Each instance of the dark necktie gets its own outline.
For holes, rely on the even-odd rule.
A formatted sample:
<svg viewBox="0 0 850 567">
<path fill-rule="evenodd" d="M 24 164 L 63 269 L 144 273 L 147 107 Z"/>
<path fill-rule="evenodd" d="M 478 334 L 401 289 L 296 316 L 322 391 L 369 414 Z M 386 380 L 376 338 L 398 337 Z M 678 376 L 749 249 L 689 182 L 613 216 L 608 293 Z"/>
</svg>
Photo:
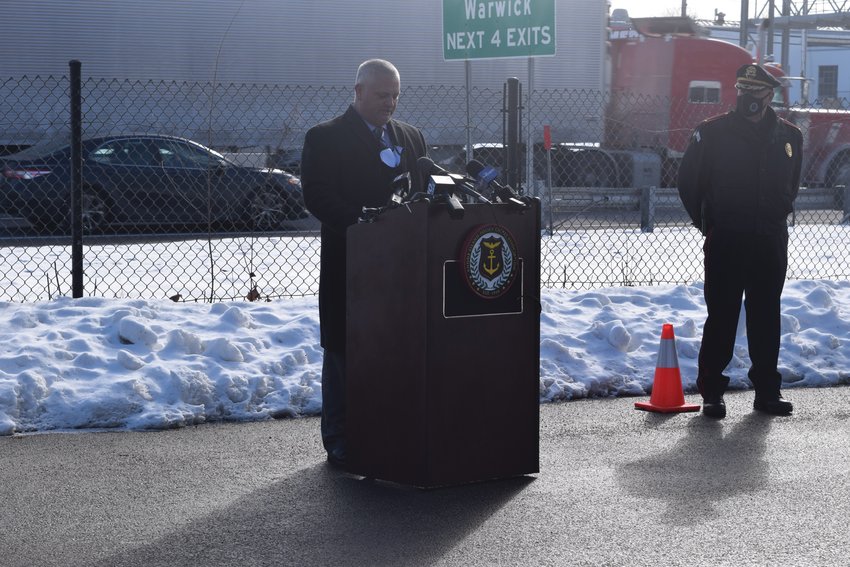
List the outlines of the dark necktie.
<svg viewBox="0 0 850 567">
<path fill-rule="evenodd" d="M 383 129 L 382 127 L 378 127 L 373 130 L 373 133 L 381 145 L 384 145 L 383 136 Z"/>
</svg>

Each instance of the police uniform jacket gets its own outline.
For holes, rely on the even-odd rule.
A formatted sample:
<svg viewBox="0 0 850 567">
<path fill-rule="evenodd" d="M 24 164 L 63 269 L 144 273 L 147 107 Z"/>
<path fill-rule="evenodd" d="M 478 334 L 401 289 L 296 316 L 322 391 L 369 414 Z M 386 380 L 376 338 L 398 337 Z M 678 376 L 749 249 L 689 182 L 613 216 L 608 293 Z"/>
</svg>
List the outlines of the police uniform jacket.
<svg viewBox="0 0 850 567">
<path fill-rule="evenodd" d="M 735 111 L 709 119 L 700 124 L 694 132 L 679 169 L 678 189 L 682 201 L 693 223 L 705 234 L 713 227 L 730 231 L 770 235 L 786 232 L 787 215 L 792 212 L 799 186 L 801 171 L 802 136 L 797 127 L 776 115 L 769 106 L 761 122 L 752 123 Z"/>
<path fill-rule="evenodd" d="M 380 207 L 387 204 L 392 193 L 391 186 L 394 178 L 405 171 L 411 172 L 412 192 L 421 191 L 421 186 L 416 161 L 427 153 L 424 138 L 419 129 L 397 120 L 390 120 L 386 127 L 393 144 L 402 147 L 400 165 L 394 168 L 388 166 L 379 158 L 383 146 L 354 108 L 350 106 L 343 115 L 315 126 L 307 132 L 302 153 L 301 178 L 306 207 L 321 223 L 321 267 L 319 297 L 321 343 L 324 348 L 343 352 L 345 347 L 346 275 L 346 229 L 361 217 L 362 207 Z"/>
</svg>

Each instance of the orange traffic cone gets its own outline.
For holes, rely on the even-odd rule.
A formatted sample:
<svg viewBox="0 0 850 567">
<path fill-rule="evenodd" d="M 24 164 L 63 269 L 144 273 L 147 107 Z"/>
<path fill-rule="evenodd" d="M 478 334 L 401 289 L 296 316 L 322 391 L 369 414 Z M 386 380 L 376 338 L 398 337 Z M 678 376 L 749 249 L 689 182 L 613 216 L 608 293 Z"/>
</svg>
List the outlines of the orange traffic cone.
<svg viewBox="0 0 850 567">
<path fill-rule="evenodd" d="M 699 411 L 701 405 L 685 403 L 673 329 L 672 324 L 663 324 L 661 340 L 652 390 L 649 402 L 635 402 L 635 409 L 664 413 Z"/>
</svg>

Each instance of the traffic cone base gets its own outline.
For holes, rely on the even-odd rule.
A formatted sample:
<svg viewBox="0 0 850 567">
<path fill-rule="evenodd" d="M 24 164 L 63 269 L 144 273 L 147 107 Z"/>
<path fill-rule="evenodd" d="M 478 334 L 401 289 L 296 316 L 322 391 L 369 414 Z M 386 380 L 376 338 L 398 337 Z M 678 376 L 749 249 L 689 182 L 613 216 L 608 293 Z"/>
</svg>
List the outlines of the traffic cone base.
<svg viewBox="0 0 850 567">
<path fill-rule="evenodd" d="M 652 390 L 649 402 L 635 402 L 635 408 L 641 410 L 662 413 L 671 413 L 699 411 L 701 405 L 685 403 L 680 371 L 675 346 L 675 341 L 672 324 L 663 324 L 662 336 Z"/>
<path fill-rule="evenodd" d="M 650 402 L 635 402 L 635 408 L 637 409 L 659 413 L 671 413 L 694 412 L 699 411 L 701 407 L 699 404 L 690 404 L 686 403 L 678 406 L 667 407 L 654 405 Z"/>
</svg>

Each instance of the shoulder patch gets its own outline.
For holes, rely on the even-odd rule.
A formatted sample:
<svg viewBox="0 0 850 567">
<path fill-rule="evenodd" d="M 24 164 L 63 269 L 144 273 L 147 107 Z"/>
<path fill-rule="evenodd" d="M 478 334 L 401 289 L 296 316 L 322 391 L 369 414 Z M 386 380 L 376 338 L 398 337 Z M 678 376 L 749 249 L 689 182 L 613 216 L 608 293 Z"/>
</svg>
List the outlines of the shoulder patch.
<svg viewBox="0 0 850 567">
<path fill-rule="evenodd" d="M 705 133 L 711 134 L 711 133 L 723 128 L 722 124 L 731 117 L 731 111 L 726 113 L 721 114 L 710 117 L 702 121 L 695 130 L 693 136 L 694 141 L 699 142 Z"/>
</svg>

